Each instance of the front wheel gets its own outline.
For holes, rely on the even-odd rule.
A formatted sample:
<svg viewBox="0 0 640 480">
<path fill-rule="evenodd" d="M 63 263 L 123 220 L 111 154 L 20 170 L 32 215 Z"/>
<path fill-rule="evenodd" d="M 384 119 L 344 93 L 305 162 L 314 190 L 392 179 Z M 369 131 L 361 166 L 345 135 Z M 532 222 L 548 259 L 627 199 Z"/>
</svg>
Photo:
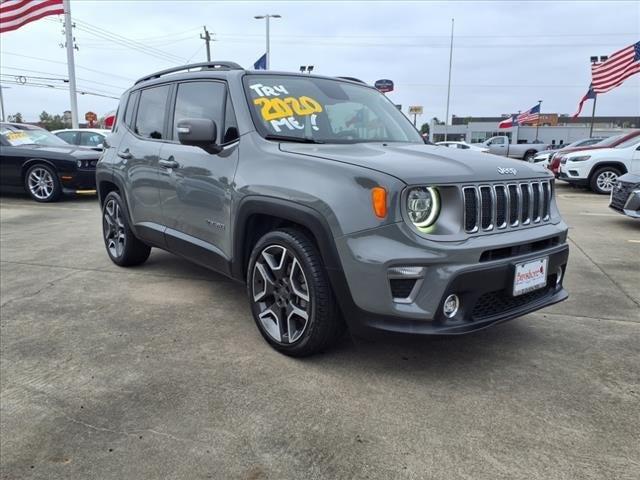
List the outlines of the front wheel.
<svg viewBox="0 0 640 480">
<path fill-rule="evenodd" d="M 145 262 L 149 256 L 151 248 L 135 237 L 129 225 L 124 209 L 124 204 L 119 194 L 115 191 L 109 193 L 104 200 L 102 211 L 103 222 L 103 236 L 108 255 L 113 262 L 121 266 L 131 266 L 140 264 Z"/>
<path fill-rule="evenodd" d="M 617 178 L 621 175 L 621 171 L 614 167 L 602 167 L 595 172 L 591 177 L 590 186 L 591 190 L 599 194 L 608 194 L 612 191 L 613 187 L 617 182 Z"/>
<path fill-rule="evenodd" d="M 25 187 L 31 198 L 38 202 L 48 203 L 57 201 L 61 197 L 62 189 L 56 173 L 53 168 L 43 164 L 38 164 L 31 167 L 27 172 L 25 178 Z"/>
<path fill-rule="evenodd" d="M 330 347 L 345 330 L 319 251 L 313 242 L 303 233 L 296 229 L 284 229 L 267 233 L 256 244 L 251 255 L 247 277 L 247 290 L 255 322 L 262 335 L 273 348 L 287 355 L 299 357 L 311 355 Z"/>
</svg>

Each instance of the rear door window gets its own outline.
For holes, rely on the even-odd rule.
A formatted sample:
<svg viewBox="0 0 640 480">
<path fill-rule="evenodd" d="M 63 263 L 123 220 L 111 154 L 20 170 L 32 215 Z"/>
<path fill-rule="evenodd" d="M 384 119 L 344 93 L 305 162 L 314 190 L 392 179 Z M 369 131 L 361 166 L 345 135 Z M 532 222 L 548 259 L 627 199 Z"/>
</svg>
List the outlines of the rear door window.
<svg viewBox="0 0 640 480">
<path fill-rule="evenodd" d="M 104 137 L 100 134 L 95 132 L 80 132 L 80 142 L 79 144 L 83 146 L 96 147 L 99 145 L 103 144 Z"/>
<path fill-rule="evenodd" d="M 164 138 L 165 124 L 165 116 L 170 85 L 164 85 L 146 89 L 141 91 L 135 124 L 134 132 L 139 135 L 145 138 L 160 140 Z"/>
<path fill-rule="evenodd" d="M 78 144 L 77 143 L 78 136 L 78 132 L 72 131 L 66 131 L 64 132 L 60 132 L 56 133 L 56 137 L 57 136 L 61 139 L 67 143 L 74 145 Z"/>
<path fill-rule="evenodd" d="M 138 90 L 129 95 L 124 118 L 124 122 L 127 127 L 132 130 L 134 129 L 133 121 L 135 112 L 136 101 L 137 101 L 139 94 Z"/>
</svg>

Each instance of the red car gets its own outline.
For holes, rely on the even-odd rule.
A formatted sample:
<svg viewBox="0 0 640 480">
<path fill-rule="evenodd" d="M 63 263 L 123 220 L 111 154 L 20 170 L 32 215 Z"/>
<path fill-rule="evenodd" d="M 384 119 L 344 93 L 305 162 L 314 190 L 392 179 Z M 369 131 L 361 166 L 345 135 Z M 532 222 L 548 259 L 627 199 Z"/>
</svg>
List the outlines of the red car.
<svg viewBox="0 0 640 480">
<path fill-rule="evenodd" d="M 640 136 L 640 130 L 635 130 L 626 134 L 622 134 L 610 137 L 594 145 L 581 147 L 569 148 L 560 150 L 554 154 L 549 164 L 548 168 L 552 171 L 556 178 L 558 178 L 562 156 L 574 152 L 578 151 L 599 149 L 616 147 L 618 145 L 632 138 Z"/>
</svg>

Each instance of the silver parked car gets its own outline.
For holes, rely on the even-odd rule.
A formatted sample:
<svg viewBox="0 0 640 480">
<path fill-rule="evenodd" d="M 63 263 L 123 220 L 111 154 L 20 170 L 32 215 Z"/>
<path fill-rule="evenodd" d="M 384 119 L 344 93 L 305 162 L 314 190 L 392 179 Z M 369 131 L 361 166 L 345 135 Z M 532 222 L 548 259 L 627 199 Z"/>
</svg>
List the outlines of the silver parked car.
<svg viewBox="0 0 640 480">
<path fill-rule="evenodd" d="M 346 327 L 359 334 L 380 331 L 419 334 L 463 334 L 518 317 L 568 298 L 562 283 L 568 257 L 567 230 L 554 201 L 552 176 L 540 166 L 472 151 L 426 145 L 415 127 L 383 94 L 359 81 L 290 73 L 247 71 L 229 61 L 184 66 L 152 74 L 137 81 L 121 98 L 118 119 L 98 165 L 97 174 L 105 248 L 112 262 L 125 267 L 145 262 L 152 247 L 165 249 L 246 284 L 250 309 L 260 334 L 277 350 L 293 356 L 309 355 L 331 346 Z"/>
</svg>

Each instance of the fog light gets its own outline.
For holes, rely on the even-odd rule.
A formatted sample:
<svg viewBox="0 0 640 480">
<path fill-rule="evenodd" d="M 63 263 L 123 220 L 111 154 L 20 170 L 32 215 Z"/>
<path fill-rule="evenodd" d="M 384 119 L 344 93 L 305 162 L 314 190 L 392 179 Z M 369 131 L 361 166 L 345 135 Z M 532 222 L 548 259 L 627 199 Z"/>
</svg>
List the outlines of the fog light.
<svg viewBox="0 0 640 480">
<path fill-rule="evenodd" d="M 399 267 L 392 267 L 388 269 L 388 273 L 390 277 L 400 277 L 415 278 L 424 276 L 425 268 L 416 266 L 403 266 Z"/>
<path fill-rule="evenodd" d="M 451 318 L 455 316 L 459 309 L 460 303 L 458 296 L 454 294 L 450 294 L 446 299 L 444 303 L 443 310 L 444 315 L 448 318 Z"/>
<path fill-rule="evenodd" d="M 562 267 L 558 267 L 556 275 L 556 286 L 560 286 L 563 276 L 563 272 Z"/>
</svg>

